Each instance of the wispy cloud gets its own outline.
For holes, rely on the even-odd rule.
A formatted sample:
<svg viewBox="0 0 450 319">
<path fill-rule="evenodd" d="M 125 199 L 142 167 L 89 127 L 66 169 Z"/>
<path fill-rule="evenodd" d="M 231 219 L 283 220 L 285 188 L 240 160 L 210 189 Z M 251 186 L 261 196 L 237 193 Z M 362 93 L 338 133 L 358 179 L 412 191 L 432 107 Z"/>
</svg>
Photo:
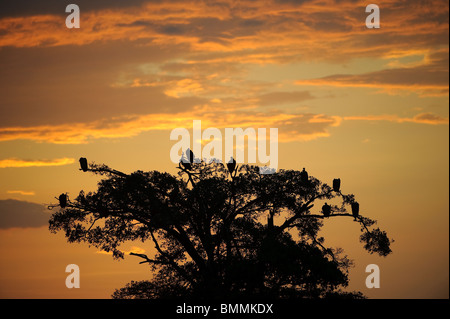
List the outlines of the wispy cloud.
<svg viewBox="0 0 450 319">
<path fill-rule="evenodd" d="M 314 0 L 306 1 L 286 1 L 276 0 L 207 2 L 172 1 L 168 2 L 135 0 L 129 6 L 115 1 L 104 2 L 93 9 L 82 10 L 82 25 L 80 30 L 66 29 L 64 22 L 64 13 L 48 6 L 27 10 L 22 16 L 14 5 L 0 17 L 0 45 L 5 67 L 0 78 L 0 92 L 4 97 L 4 108 L 0 108 L 0 141 L 27 140 L 59 144 L 83 144 L 97 139 L 132 137 L 151 130 L 170 130 L 177 127 L 191 127 L 193 119 L 201 119 L 206 127 L 279 127 L 280 142 L 299 140 L 304 141 L 330 136 L 329 128 L 339 126 L 342 120 L 378 120 L 427 124 L 448 124 L 448 119 L 427 112 L 408 119 L 393 115 L 340 118 L 331 114 L 296 113 L 291 106 L 303 111 L 310 109 L 299 103 L 317 98 L 308 91 L 293 89 L 291 81 L 286 85 L 268 79 L 248 80 L 248 66 L 308 62 L 341 62 L 359 58 L 381 59 L 386 62 L 385 69 L 359 74 L 337 74 L 298 81 L 298 85 L 374 88 L 383 92 L 415 92 L 423 96 L 448 94 L 448 49 L 441 49 L 448 41 L 448 1 L 435 0 L 431 6 L 386 0 L 378 2 L 383 12 L 382 28 L 378 30 L 365 29 L 365 4 L 360 1 Z M 64 165 L 72 162 L 25 161 L 14 159 L 0 160 L 0 167 L 18 167 Z M 418 54 L 424 56 L 423 60 L 404 64 L 404 57 Z M 34 77 L 21 76 L 32 71 Z"/>
<path fill-rule="evenodd" d="M 424 57 L 423 62 L 408 65 L 396 68 L 390 68 L 373 72 L 361 74 L 338 74 L 315 79 L 295 81 L 297 85 L 327 86 L 342 87 L 354 87 L 373 88 L 380 89 L 381 92 L 393 93 L 402 92 L 415 92 L 422 96 L 431 96 L 448 95 L 449 90 L 448 69 L 449 65 L 448 54 L 448 50 L 442 50 Z"/>
<path fill-rule="evenodd" d="M 23 201 L 16 200 L 12 199 L 6 200 L 0 200 L 0 229 L 6 229 L 16 227 L 26 228 L 29 227 L 37 227 L 48 226 L 48 222 L 50 215 L 44 206 L 40 204 Z"/>
<path fill-rule="evenodd" d="M 385 121 L 399 123 L 413 123 L 435 125 L 449 125 L 449 118 L 434 114 L 430 113 L 422 113 L 409 118 L 407 117 L 400 117 L 397 115 L 378 115 L 356 116 L 349 116 L 343 117 L 344 120 L 353 121 Z"/>
<path fill-rule="evenodd" d="M 59 166 L 68 165 L 74 163 L 76 159 L 70 158 L 63 158 L 47 160 L 26 160 L 13 158 L 6 159 L 0 160 L 0 168 L 10 168 L 33 167 L 38 167 Z"/>
<path fill-rule="evenodd" d="M 35 192 L 33 191 L 14 190 L 9 190 L 8 189 L 7 194 L 16 194 L 24 196 L 34 196 L 35 194 Z"/>
<path fill-rule="evenodd" d="M 99 139 L 108 139 L 133 137 L 145 132 L 151 131 L 172 130 L 179 127 L 191 129 L 193 119 L 202 119 L 202 128 L 213 127 L 221 129 L 229 127 L 251 128 L 269 128 L 273 127 L 279 129 L 279 142 L 300 141 L 307 141 L 329 136 L 329 128 L 339 126 L 343 120 L 374 121 L 386 121 L 400 123 L 408 122 L 422 124 L 440 125 L 450 123 L 448 118 L 432 113 L 421 113 L 409 118 L 393 114 L 350 116 L 343 117 L 309 113 L 284 113 L 274 110 L 270 112 L 263 112 L 251 110 L 230 113 L 206 106 L 197 108 L 196 111 L 176 114 L 156 114 L 127 116 L 88 123 L 84 123 L 49 126 L 41 126 L 22 128 L 17 127 L 13 129 L 0 129 L 0 141 L 7 141 L 20 139 L 59 144 L 84 144 Z M 0 160 L 0 167 L 58 166 L 72 164 L 75 160 L 71 158 L 62 158 L 51 160 L 30 160 L 10 159 Z"/>
<path fill-rule="evenodd" d="M 422 113 L 415 116 L 410 120 L 406 119 L 406 121 L 417 123 L 428 124 L 436 125 L 443 124 L 449 124 L 449 118 L 447 117 L 443 117 L 435 114 L 429 113 Z"/>
<path fill-rule="evenodd" d="M 37 10 L 32 14 L 7 16 L 0 20 L 1 29 L 5 30 L 0 39 L 0 46 L 32 47 L 39 46 L 82 45 L 104 40 L 113 41 L 129 40 L 156 43 L 162 46 L 185 43 L 193 52 L 218 52 L 214 59 L 240 59 L 244 62 L 263 63 L 306 57 L 317 59 L 324 58 L 329 59 L 331 49 L 336 60 L 352 56 L 370 56 L 388 54 L 394 50 L 430 47 L 448 37 L 448 4 L 446 0 L 435 0 L 430 6 L 420 3 L 413 5 L 406 1 L 381 0 L 376 3 L 383 9 L 383 26 L 375 35 L 364 28 L 366 14 L 364 10 L 366 3 L 358 1 L 319 0 L 299 1 L 266 0 L 262 2 L 223 0 L 218 3 L 209 1 L 179 1 L 165 2 L 153 1 L 132 3 L 142 5 L 139 9 L 132 6 L 102 5 L 96 10 L 83 10 L 81 30 L 66 29 L 63 17 L 65 12 L 56 13 L 57 9 Z"/>
<path fill-rule="evenodd" d="M 325 0 L 295 1 L 269 0 L 236 2 L 231 0 L 209 1 L 172 1 L 168 2 L 132 0 L 126 5 L 114 0 L 94 4 L 82 2 L 82 27 L 76 30 L 65 27 L 63 10 L 53 7 L 55 2 L 23 9 L 23 16 L 18 4 L 9 4 L 0 19 L 0 55 L 1 59 L 0 94 L 3 98 L 0 110 L 0 140 L 25 139 L 55 143 L 84 143 L 90 139 L 132 136 L 155 127 L 152 118 L 159 119 L 161 113 L 175 117 L 188 110 L 192 110 L 210 101 L 222 101 L 222 105 L 239 109 L 276 107 L 295 104 L 315 98 L 308 91 L 292 89 L 292 80 L 288 85 L 270 82 L 269 77 L 257 81 L 248 79 L 249 68 L 266 64 L 336 63 L 348 62 L 355 58 L 388 59 L 384 69 L 362 74 L 338 74 L 298 81 L 301 85 L 374 88 L 385 93 L 416 92 L 422 96 L 448 94 L 448 52 L 442 49 L 448 42 L 448 1 L 436 0 L 429 6 L 419 3 L 411 5 L 406 1 L 379 0 L 383 15 L 382 29 L 369 31 L 364 25 L 366 16 L 364 2 Z M 403 63 L 403 58 L 414 54 L 425 55 L 423 63 Z M 104 126 L 116 116 L 121 124 L 113 124 L 109 130 Z M 136 114 L 135 119 L 123 120 L 123 114 Z M 322 130 L 304 137 L 327 135 Z M 25 77 L 30 71 L 34 77 Z M 148 129 L 138 123 L 145 123 Z"/>
<path fill-rule="evenodd" d="M 96 139 L 107 138 L 122 138 L 136 136 L 144 132 L 156 130 L 171 130 L 179 127 L 192 128 L 193 119 L 201 119 L 203 128 L 214 127 L 221 129 L 229 127 L 251 128 L 279 128 L 280 143 L 295 140 L 311 140 L 321 137 L 329 136 L 327 128 L 340 125 L 340 118 L 321 114 L 306 113 L 302 114 L 291 114 L 274 111 L 268 112 L 248 111 L 234 112 L 220 111 L 216 108 L 202 107 L 193 112 L 174 114 L 159 114 L 126 116 L 109 120 L 97 121 L 89 123 L 84 123 L 50 126 L 42 126 L 22 128 L 17 127 L 13 129 L 0 129 L 0 141 L 4 141 L 22 139 L 59 144 L 84 144 Z M 0 161 L 0 167 L 50 166 L 71 164 L 75 160 L 66 158 L 50 161 L 26 161 L 15 159 L 11 159 Z"/>
</svg>

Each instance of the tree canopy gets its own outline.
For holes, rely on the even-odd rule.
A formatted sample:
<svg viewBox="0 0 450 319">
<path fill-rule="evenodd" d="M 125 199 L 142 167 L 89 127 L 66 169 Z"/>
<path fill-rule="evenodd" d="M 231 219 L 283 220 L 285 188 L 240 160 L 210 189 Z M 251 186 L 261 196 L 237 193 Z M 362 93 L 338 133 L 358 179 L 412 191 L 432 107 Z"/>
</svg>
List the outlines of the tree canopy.
<svg viewBox="0 0 450 319">
<path fill-rule="evenodd" d="M 225 165 L 214 162 L 191 163 L 179 166 L 178 176 L 156 171 L 126 174 L 91 162 L 88 168 L 86 161 L 81 159 L 82 170 L 103 176 L 94 192 L 82 192 L 72 201 L 64 193 L 59 197 L 60 209 L 52 215 L 48 225 L 51 232 L 63 231 L 69 243 L 87 243 L 112 254 L 115 259 L 125 258 L 120 246 L 126 241 L 152 242 L 156 253 L 152 256 L 134 253 L 141 263 L 150 265 L 151 279 L 144 281 L 133 281 L 113 293 L 112 298 L 168 298 L 191 297 L 206 298 L 255 297 L 291 298 L 364 297 L 360 292 L 343 292 L 349 283 L 348 272 L 351 262 L 341 249 L 327 248 L 319 232 L 325 221 L 335 218 L 350 218 L 360 225 L 361 231 L 360 240 L 368 252 L 386 256 L 391 253 L 390 245 L 392 241 L 383 230 L 374 227 L 376 221 L 361 215 L 354 195 L 341 193 L 339 180 L 335 180 L 331 186 L 307 174 L 305 170 L 280 170 L 273 174 L 260 174 L 258 167 L 247 165 Z"/>
</svg>

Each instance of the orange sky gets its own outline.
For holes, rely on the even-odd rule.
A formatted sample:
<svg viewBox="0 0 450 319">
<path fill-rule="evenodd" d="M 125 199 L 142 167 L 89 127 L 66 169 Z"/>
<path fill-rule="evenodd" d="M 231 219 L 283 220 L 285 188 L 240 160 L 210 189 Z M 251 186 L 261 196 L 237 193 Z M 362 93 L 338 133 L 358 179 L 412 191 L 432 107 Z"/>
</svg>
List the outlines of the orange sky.
<svg viewBox="0 0 450 319">
<path fill-rule="evenodd" d="M 98 177 L 80 173 L 77 162 L 80 155 L 129 173 L 138 169 L 177 172 L 168 155 L 174 142 L 169 140 L 170 131 L 178 126 L 191 129 L 193 120 L 202 120 L 202 127 L 279 128 L 278 168 L 295 169 L 306 167 L 311 175 L 325 181 L 340 176 L 345 192 L 356 194 L 364 214 L 377 220 L 394 240 L 392 255 L 384 258 L 368 254 L 359 242 L 359 227 L 346 220 L 329 220 L 322 231 L 329 246 L 342 248 L 356 266 L 350 272 L 350 290 L 358 289 L 371 298 L 448 298 L 449 123 L 448 76 L 448 1 L 377 1 L 381 14 L 381 29 L 366 29 L 365 3 L 361 1 L 319 0 L 207 1 L 77 0 L 81 13 L 80 29 L 67 29 L 65 6 L 73 2 L 17 0 L 0 3 L 0 198 L 0 298 L 106 298 L 129 281 L 149 278 L 150 272 L 129 255 L 120 263 L 88 246 L 68 245 L 62 235 L 49 234 L 46 222 L 50 213 L 44 208 L 64 191 L 74 198 L 80 190 L 94 190 Z M 381 288 L 368 290 L 365 286 L 365 265 L 377 263 L 381 271 Z M 72 263 L 79 264 L 81 273 L 81 289 L 65 288 L 65 266 Z M 124 249 L 151 252 L 151 245 L 130 243 Z"/>
</svg>

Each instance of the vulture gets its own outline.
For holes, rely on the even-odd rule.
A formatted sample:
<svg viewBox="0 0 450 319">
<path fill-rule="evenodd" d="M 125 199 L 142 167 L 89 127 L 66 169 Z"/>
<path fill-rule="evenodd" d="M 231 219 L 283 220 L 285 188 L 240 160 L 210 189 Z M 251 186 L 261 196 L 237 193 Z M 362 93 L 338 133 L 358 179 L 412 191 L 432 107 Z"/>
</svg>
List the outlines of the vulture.
<svg viewBox="0 0 450 319">
<path fill-rule="evenodd" d="M 339 179 L 334 179 L 333 182 L 333 189 L 335 192 L 339 192 L 340 190 L 341 180 Z"/>
<path fill-rule="evenodd" d="M 300 178 L 302 183 L 307 183 L 309 178 L 308 175 L 307 171 L 305 169 L 304 167 L 300 174 Z"/>
<path fill-rule="evenodd" d="M 67 205 L 67 195 L 65 194 L 61 194 L 59 197 L 59 204 L 61 208 L 65 208 Z"/>
<path fill-rule="evenodd" d="M 322 208 L 322 212 L 325 217 L 329 217 L 331 213 L 331 206 L 330 206 L 326 203 L 325 203 Z"/>
<path fill-rule="evenodd" d="M 194 161 L 194 153 L 189 148 L 186 150 L 186 154 L 188 161 L 188 162 L 192 164 Z"/>
<path fill-rule="evenodd" d="M 236 168 L 236 162 L 234 158 L 232 157 L 231 157 L 229 162 L 226 164 L 228 169 L 230 173 L 231 176 L 232 174 Z"/>
<path fill-rule="evenodd" d="M 359 204 L 358 202 L 354 202 L 351 204 L 352 214 L 355 219 L 356 221 L 356 219 L 359 215 Z"/>
<path fill-rule="evenodd" d="M 82 157 L 82 158 L 79 159 L 80 166 L 82 171 L 85 172 L 89 169 L 88 168 L 87 159 Z"/>
<path fill-rule="evenodd" d="M 188 148 L 185 153 L 187 158 L 187 161 L 185 158 L 183 153 L 180 161 L 181 165 L 187 170 L 191 170 L 192 168 L 192 164 L 194 161 L 194 153 Z"/>
</svg>

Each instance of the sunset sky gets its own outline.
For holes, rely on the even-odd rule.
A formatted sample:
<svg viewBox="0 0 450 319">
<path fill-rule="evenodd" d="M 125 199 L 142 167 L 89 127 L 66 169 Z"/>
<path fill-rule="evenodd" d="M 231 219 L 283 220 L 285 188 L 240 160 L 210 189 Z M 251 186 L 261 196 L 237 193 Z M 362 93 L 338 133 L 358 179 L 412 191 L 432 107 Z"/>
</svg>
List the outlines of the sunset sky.
<svg viewBox="0 0 450 319">
<path fill-rule="evenodd" d="M 363 215 L 378 220 L 378 225 L 394 239 L 393 254 L 385 258 L 369 254 L 359 241 L 360 227 L 349 218 L 326 220 L 322 233 L 329 247 L 342 247 L 355 266 L 350 270 L 350 290 L 359 290 L 371 298 L 449 298 L 449 4 L 447 0 L 435 1 L 380 0 L 368 2 L 354 0 L 213 0 L 209 1 L 83 0 L 6 0 L 0 2 L 0 298 L 106 298 L 130 281 L 151 278 L 148 266 L 138 264 L 139 258 L 129 256 L 120 262 L 93 247 L 67 243 L 63 234 L 51 234 L 48 230 L 49 206 L 61 192 L 74 199 L 81 190 L 95 190 L 100 177 L 79 171 L 79 156 L 128 173 L 136 170 L 178 172 L 168 153 L 175 142 L 169 139 L 171 130 L 178 127 L 192 129 L 193 120 L 202 120 L 202 128 L 279 128 L 278 168 L 300 170 L 305 166 L 310 175 L 327 182 L 341 177 L 343 193 L 355 193 Z M 67 264 L 78 264 L 81 275 L 81 289 L 68 289 L 65 285 Z M 367 29 L 365 8 L 372 2 L 380 7 L 381 25 L 380 29 Z M 67 29 L 65 7 L 75 2 L 81 10 L 80 29 Z M 366 289 L 367 264 L 378 264 L 381 274 L 381 288 Z M 123 250 L 152 253 L 151 243 L 128 243 Z"/>
</svg>

